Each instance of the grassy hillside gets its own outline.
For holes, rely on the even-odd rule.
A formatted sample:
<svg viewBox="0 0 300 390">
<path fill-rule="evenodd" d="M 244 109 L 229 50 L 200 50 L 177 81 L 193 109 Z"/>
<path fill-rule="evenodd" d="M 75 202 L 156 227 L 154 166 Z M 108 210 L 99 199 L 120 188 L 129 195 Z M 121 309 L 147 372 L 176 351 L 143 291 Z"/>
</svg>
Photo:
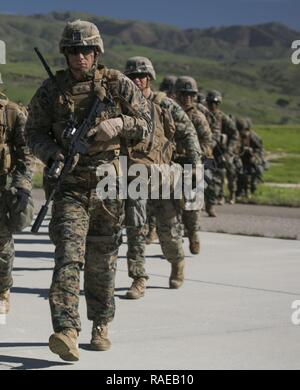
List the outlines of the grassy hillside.
<svg viewBox="0 0 300 390">
<path fill-rule="evenodd" d="M 276 23 L 257 26 L 234 26 L 230 28 L 181 30 L 171 26 L 133 21 L 123 21 L 107 19 L 84 14 L 54 13 L 46 15 L 24 16 L 0 15 L 0 37 L 4 37 L 7 44 L 7 65 L 0 67 L 5 84 L 6 91 L 11 98 L 26 104 L 46 75 L 33 50 L 33 46 L 38 46 L 55 70 L 64 66 L 64 59 L 58 52 L 58 42 L 66 20 L 79 18 L 90 20 L 97 24 L 102 32 L 106 51 L 102 61 L 107 65 L 122 70 L 127 58 L 134 55 L 144 55 L 149 57 L 153 62 L 158 74 L 157 86 L 164 74 L 189 75 L 194 76 L 203 90 L 218 89 L 224 94 L 223 110 L 229 113 L 251 116 L 256 123 L 273 124 L 300 123 L 300 95 L 298 89 L 300 78 L 299 68 L 290 62 L 290 42 L 298 37 L 296 32 Z"/>
</svg>

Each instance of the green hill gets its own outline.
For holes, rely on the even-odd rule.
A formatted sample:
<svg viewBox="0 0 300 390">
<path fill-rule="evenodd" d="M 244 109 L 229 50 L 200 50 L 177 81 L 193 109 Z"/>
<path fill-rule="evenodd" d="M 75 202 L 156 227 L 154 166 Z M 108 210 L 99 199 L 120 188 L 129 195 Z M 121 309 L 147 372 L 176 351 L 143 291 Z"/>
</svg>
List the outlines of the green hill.
<svg viewBox="0 0 300 390">
<path fill-rule="evenodd" d="M 66 20 L 79 18 L 92 21 L 98 26 L 103 36 L 106 51 L 103 60 L 105 64 L 122 70 L 128 57 L 134 55 L 144 55 L 150 57 L 158 73 L 157 85 L 165 74 L 171 73 L 194 76 L 203 90 L 218 89 L 222 91 L 224 96 L 223 110 L 231 113 L 251 116 L 255 122 L 273 124 L 300 123 L 300 95 L 298 89 L 300 78 L 299 68 L 291 63 L 291 42 L 299 38 L 299 33 L 277 23 L 252 26 L 237 26 L 218 28 L 181 30 L 174 27 L 160 24 L 109 19 L 81 13 L 55 13 L 45 15 L 22 16 L 8 15 L 0 15 L 0 38 L 7 43 L 7 65 L 0 67 L 8 95 L 13 99 L 27 103 L 42 80 L 46 75 L 33 50 L 33 46 L 38 46 L 54 69 L 64 67 L 64 59 L 58 52 L 58 42 Z"/>
</svg>

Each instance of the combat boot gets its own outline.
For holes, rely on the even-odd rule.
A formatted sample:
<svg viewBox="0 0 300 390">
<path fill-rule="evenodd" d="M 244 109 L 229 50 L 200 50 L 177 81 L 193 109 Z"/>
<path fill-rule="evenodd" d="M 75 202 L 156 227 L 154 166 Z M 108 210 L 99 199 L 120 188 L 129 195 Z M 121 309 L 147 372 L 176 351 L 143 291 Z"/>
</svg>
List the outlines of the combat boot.
<svg viewBox="0 0 300 390">
<path fill-rule="evenodd" d="M 197 232 L 195 232 L 191 235 L 189 235 L 189 244 L 190 252 L 195 255 L 200 253 L 200 240 L 198 235 Z"/>
<path fill-rule="evenodd" d="M 229 197 L 229 204 L 233 205 L 234 204 L 236 203 L 236 194 L 234 192 L 230 192 Z"/>
<path fill-rule="evenodd" d="M 109 350 L 111 346 L 111 342 L 108 337 L 108 329 L 107 325 L 102 324 L 98 324 L 98 325 L 94 323 L 93 325 L 92 332 L 92 338 L 90 344 L 92 350 L 99 351 L 104 351 Z"/>
<path fill-rule="evenodd" d="M 126 298 L 131 299 L 138 299 L 144 296 L 146 287 L 146 278 L 140 277 L 142 278 L 138 278 L 134 279 L 132 284 L 129 290 L 127 291 Z"/>
<path fill-rule="evenodd" d="M 225 204 L 225 200 L 224 196 L 223 196 L 219 198 L 217 203 L 219 204 L 217 205 L 224 205 Z"/>
<path fill-rule="evenodd" d="M 172 270 L 171 268 L 171 273 L 169 281 L 169 285 L 171 289 L 177 289 L 181 287 L 183 283 L 184 279 L 184 269 L 185 261 L 183 260 L 177 263 L 173 263 L 171 264 Z"/>
<path fill-rule="evenodd" d="M 211 217 L 217 217 L 217 215 L 213 204 L 211 204 L 207 203 L 205 206 L 206 211 L 210 218 Z"/>
<path fill-rule="evenodd" d="M 77 330 L 72 328 L 66 328 L 61 331 L 52 334 L 49 339 L 49 347 L 52 352 L 59 355 L 62 360 L 69 361 L 79 361 L 79 353 L 77 340 L 78 334 Z"/>
<path fill-rule="evenodd" d="M 156 227 L 154 226 L 149 228 L 149 231 L 146 237 L 146 244 L 148 245 L 152 243 L 153 242 L 158 239 L 158 237 L 156 231 Z"/>
<path fill-rule="evenodd" d="M 6 314 L 9 312 L 10 308 L 10 290 L 6 290 L 1 293 L 0 294 L 0 314 Z"/>
</svg>

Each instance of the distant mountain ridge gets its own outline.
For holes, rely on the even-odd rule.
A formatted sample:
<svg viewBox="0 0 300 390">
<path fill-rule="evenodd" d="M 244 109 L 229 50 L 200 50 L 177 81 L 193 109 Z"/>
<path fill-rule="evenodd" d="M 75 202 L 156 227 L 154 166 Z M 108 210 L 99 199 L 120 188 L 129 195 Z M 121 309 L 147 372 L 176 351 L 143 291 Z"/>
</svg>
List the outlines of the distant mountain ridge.
<svg viewBox="0 0 300 390">
<path fill-rule="evenodd" d="M 165 74 L 190 75 L 196 78 L 200 87 L 205 91 L 209 89 L 218 89 L 224 94 L 224 102 L 222 106 L 225 111 L 250 116 L 261 123 L 300 123 L 300 93 L 298 88 L 300 81 L 300 67 L 291 64 L 291 42 L 300 39 L 300 33 L 276 22 L 251 26 L 212 27 L 205 29 L 188 29 L 182 30 L 176 27 L 162 24 L 128 20 L 116 20 L 83 13 L 63 12 L 54 12 L 47 14 L 38 14 L 30 16 L 12 15 L 0 15 L 0 39 L 7 43 L 7 65 L 1 66 L 0 70 L 6 83 L 9 96 L 27 103 L 38 86 L 46 75 L 32 48 L 38 46 L 54 69 L 65 67 L 65 60 L 58 50 L 58 44 L 66 21 L 76 19 L 89 20 L 98 26 L 104 41 L 105 51 L 103 61 L 107 66 L 122 70 L 128 57 L 136 55 L 144 55 L 151 59 L 157 71 L 157 85 Z"/>
<path fill-rule="evenodd" d="M 61 13 L 53 12 L 49 14 L 38 14 L 27 17 L 11 15 L 0 15 L 0 36 L 13 34 L 16 27 L 20 27 L 25 35 L 31 33 L 30 21 L 38 23 L 43 23 L 45 27 L 35 31 L 35 37 L 48 40 L 58 36 L 65 21 L 80 18 L 92 21 L 98 26 L 103 35 L 110 37 L 108 45 L 124 44 L 144 46 L 178 53 L 214 59 L 255 59 L 276 58 L 289 50 L 293 40 L 299 39 L 300 33 L 280 23 L 271 23 L 249 26 L 237 26 L 200 29 L 190 29 L 182 30 L 178 28 L 161 24 L 137 21 L 117 20 L 100 17 L 88 14 L 67 12 Z M 56 23 L 56 33 L 45 31 L 46 26 Z"/>
</svg>

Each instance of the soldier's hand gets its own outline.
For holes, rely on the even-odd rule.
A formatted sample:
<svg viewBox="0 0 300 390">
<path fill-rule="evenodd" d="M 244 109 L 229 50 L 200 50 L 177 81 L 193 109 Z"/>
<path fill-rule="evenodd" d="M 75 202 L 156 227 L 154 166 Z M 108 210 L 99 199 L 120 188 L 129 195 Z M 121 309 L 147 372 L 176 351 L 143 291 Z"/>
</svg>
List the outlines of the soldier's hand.
<svg viewBox="0 0 300 390">
<path fill-rule="evenodd" d="M 73 158 L 73 159 L 70 171 L 71 172 L 73 171 L 78 163 L 80 156 L 80 155 L 78 152 Z"/>
<path fill-rule="evenodd" d="M 64 156 L 60 150 L 58 150 L 52 157 L 49 163 L 47 170 L 47 177 L 48 175 L 49 179 L 53 179 L 55 180 L 59 177 L 62 170 L 64 166 L 64 161 L 65 157 Z"/>
<path fill-rule="evenodd" d="M 123 121 L 122 119 L 118 117 L 119 118 L 106 119 L 108 120 L 103 121 L 98 125 L 90 130 L 89 129 L 88 135 L 87 133 L 88 138 L 92 138 L 92 136 L 95 141 L 101 141 L 106 142 L 117 136 L 122 130 L 123 128 Z"/>
<path fill-rule="evenodd" d="M 15 200 L 14 198 L 13 202 L 15 206 L 15 213 L 17 214 L 23 212 L 26 208 L 28 204 L 30 192 L 27 190 L 20 188 L 16 188 L 16 191 L 14 195 Z"/>
</svg>

